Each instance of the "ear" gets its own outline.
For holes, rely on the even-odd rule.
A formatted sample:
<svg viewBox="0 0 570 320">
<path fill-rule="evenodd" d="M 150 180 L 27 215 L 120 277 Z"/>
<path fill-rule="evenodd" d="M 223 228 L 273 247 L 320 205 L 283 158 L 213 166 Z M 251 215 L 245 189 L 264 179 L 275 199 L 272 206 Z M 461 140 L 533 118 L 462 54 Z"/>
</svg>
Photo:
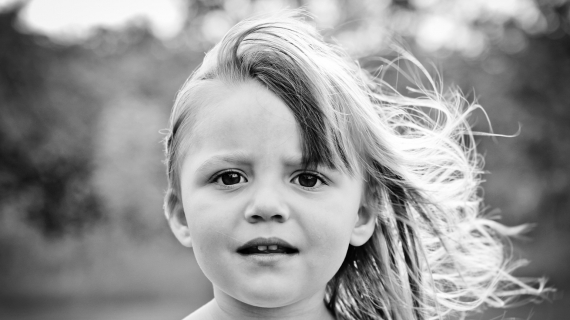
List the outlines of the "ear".
<svg viewBox="0 0 570 320">
<path fill-rule="evenodd" d="M 186 217 L 181 203 L 178 200 L 177 203 L 172 206 L 171 212 L 167 213 L 168 217 L 167 217 L 169 225 L 176 238 L 178 239 L 180 243 L 186 247 L 192 247 L 192 243 L 191 236 Z"/>
<path fill-rule="evenodd" d="M 374 213 L 368 206 L 362 205 L 358 212 L 358 217 L 354 227 L 352 233 L 350 240 L 350 244 L 354 246 L 361 246 L 369 240 L 373 233 L 375 228 L 376 218 Z"/>
</svg>

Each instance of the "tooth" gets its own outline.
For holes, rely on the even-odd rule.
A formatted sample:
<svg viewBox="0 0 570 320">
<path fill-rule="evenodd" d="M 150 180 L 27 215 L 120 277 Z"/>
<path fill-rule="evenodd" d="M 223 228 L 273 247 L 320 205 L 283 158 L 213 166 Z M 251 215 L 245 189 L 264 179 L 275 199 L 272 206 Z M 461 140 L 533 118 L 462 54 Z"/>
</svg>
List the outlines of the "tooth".
<svg viewBox="0 0 570 320">
<path fill-rule="evenodd" d="M 256 248 L 260 251 L 266 251 L 267 250 L 267 246 L 259 246 Z"/>
<path fill-rule="evenodd" d="M 272 250 L 277 250 L 278 246 L 276 245 L 271 245 L 267 247 L 269 248 L 267 249 Z"/>
</svg>

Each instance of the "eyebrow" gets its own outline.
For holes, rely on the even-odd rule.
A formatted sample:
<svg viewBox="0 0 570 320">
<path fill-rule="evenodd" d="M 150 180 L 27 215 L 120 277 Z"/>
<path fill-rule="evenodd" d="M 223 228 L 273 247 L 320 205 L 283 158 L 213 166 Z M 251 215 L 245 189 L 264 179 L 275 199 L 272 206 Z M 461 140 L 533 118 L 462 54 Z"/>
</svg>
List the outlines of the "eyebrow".
<svg viewBox="0 0 570 320">
<path fill-rule="evenodd" d="M 246 165 L 251 164 L 251 157 L 245 153 L 239 152 L 234 153 L 218 155 L 215 155 L 204 161 L 197 169 L 198 172 L 208 171 L 209 168 L 228 163 L 239 165 Z"/>
<path fill-rule="evenodd" d="M 242 152 L 236 152 L 227 154 L 215 155 L 206 160 L 201 164 L 199 166 L 196 171 L 199 172 L 209 171 L 210 168 L 218 166 L 221 164 L 250 165 L 254 162 L 253 159 L 254 157 Z M 283 164 L 288 167 L 296 167 L 303 166 L 302 157 L 293 155 L 288 155 L 281 159 Z"/>
</svg>

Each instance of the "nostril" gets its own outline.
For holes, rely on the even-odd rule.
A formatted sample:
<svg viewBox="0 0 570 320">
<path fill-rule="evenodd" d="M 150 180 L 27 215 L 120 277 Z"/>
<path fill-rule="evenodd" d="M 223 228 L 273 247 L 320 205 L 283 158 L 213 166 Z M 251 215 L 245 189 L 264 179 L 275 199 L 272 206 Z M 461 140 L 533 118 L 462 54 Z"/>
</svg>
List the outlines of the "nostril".
<svg viewBox="0 0 570 320">
<path fill-rule="evenodd" d="M 247 220 L 251 223 L 255 223 L 259 222 L 266 221 L 285 222 L 286 218 L 285 216 L 281 214 L 265 215 L 254 214 L 249 216 L 248 215 Z"/>
</svg>

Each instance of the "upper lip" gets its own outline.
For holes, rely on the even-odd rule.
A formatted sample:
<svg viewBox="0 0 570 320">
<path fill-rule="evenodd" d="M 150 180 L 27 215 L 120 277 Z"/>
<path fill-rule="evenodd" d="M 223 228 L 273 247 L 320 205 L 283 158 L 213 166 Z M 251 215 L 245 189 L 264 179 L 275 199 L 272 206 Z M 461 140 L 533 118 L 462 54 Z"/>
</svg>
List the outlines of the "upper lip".
<svg viewBox="0 0 570 320">
<path fill-rule="evenodd" d="M 254 239 L 253 239 L 240 246 L 237 250 L 238 252 L 244 250 L 248 248 L 260 246 L 266 246 L 275 245 L 288 249 L 298 251 L 298 249 L 284 240 L 276 237 L 272 237 L 268 238 L 259 237 Z"/>
</svg>

